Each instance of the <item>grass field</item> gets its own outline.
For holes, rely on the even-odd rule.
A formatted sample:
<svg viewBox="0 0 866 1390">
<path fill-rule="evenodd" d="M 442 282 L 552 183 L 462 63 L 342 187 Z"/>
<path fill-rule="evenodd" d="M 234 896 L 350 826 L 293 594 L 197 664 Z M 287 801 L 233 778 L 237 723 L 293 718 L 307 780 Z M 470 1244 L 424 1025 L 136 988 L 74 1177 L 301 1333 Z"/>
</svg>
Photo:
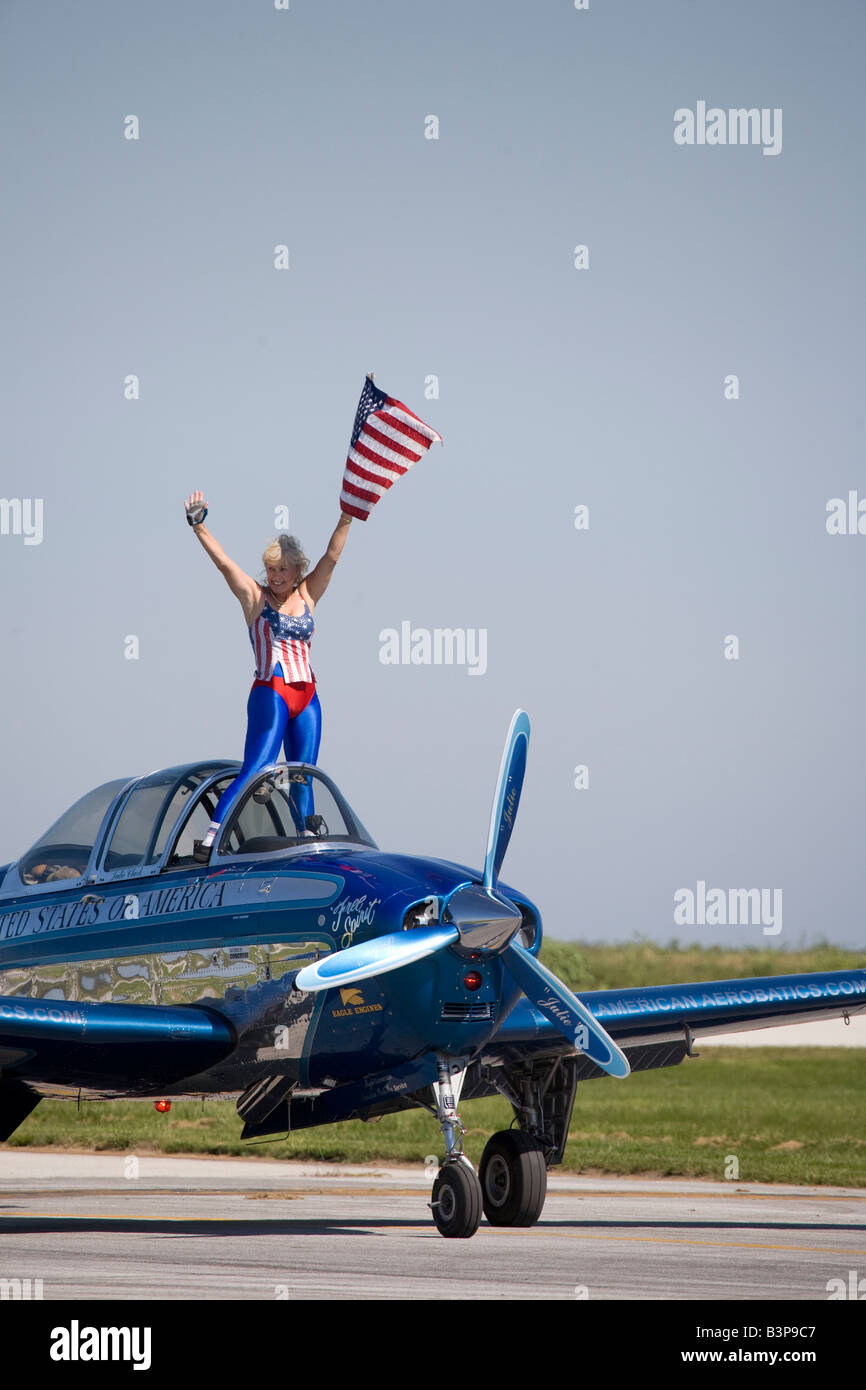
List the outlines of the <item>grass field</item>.
<svg viewBox="0 0 866 1390">
<path fill-rule="evenodd" d="M 570 1172 L 682 1175 L 720 1179 L 734 1174 L 739 1180 L 866 1187 L 866 1052 L 855 1048 L 704 1048 L 675 1068 L 633 1075 L 623 1083 L 604 1078 L 579 1085 L 563 1167 Z M 222 1154 L 353 1163 L 396 1162 L 423 1165 L 428 1155 L 441 1153 L 440 1136 L 434 1118 L 422 1110 L 389 1116 L 372 1125 L 354 1121 L 301 1132 L 278 1142 L 241 1144 L 239 1120 L 232 1103 L 179 1103 L 166 1115 L 157 1114 L 150 1103 L 43 1101 L 8 1142 L 13 1146 L 62 1147 L 103 1151 Z M 594 988 L 845 968 L 860 965 L 860 956 L 828 947 L 810 952 L 667 950 L 643 942 L 624 947 L 576 947 L 554 942 L 546 944 L 544 960 L 575 988 Z M 499 1098 L 462 1104 L 467 1153 L 476 1163 L 489 1135 L 511 1124 L 511 1108 Z"/>
</svg>

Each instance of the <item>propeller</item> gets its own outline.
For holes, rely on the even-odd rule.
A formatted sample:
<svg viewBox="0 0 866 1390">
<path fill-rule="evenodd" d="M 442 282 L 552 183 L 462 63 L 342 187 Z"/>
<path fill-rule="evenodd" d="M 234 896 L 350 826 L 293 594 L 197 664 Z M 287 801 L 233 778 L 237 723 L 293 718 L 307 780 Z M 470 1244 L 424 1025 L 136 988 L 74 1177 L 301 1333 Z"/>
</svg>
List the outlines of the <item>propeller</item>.
<svg viewBox="0 0 866 1390">
<path fill-rule="evenodd" d="M 622 1079 L 629 1075 L 630 1067 L 625 1055 L 587 1008 L 559 979 L 520 943 L 514 938 L 504 951 L 504 965 L 535 1007 L 540 1010 L 559 1031 L 601 1068 L 612 1076 Z"/>
<path fill-rule="evenodd" d="M 440 925 L 385 935 L 338 951 L 300 970 L 294 983 L 303 991 L 317 991 L 343 986 L 420 961 L 449 946 L 466 955 L 500 955 L 509 974 L 529 999 L 573 1046 L 591 1058 L 601 1069 L 621 1079 L 631 1071 L 627 1058 L 591 1012 L 566 986 L 515 938 L 523 919 L 513 903 L 495 892 L 498 878 L 515 823 L 526 767 L 530 729 L 528 714 L 518 709 L 512 718 L 502 756 L 491 813 L 482 883 L 459 884 L 443 902 Z"/>
<path fill-rule="evenodd" d="M 526 768 L 530 728 L 529 716 L 523 710 L 516 710 L 512 718 L 503 751 L 491 813 L 483 878 L 484 887 L 492 891 L 495 887 L 514 826 Z"/>
<path fill-rule="evenodd" d="M 418 961 L 457 941 L 459 934 L 455 926 L 420 928 L 385 935 L 337 951 L 301 969 L 296 977 L 296 988 L 309 992 L 338 987 L 391 971 Z"/>
</svg>

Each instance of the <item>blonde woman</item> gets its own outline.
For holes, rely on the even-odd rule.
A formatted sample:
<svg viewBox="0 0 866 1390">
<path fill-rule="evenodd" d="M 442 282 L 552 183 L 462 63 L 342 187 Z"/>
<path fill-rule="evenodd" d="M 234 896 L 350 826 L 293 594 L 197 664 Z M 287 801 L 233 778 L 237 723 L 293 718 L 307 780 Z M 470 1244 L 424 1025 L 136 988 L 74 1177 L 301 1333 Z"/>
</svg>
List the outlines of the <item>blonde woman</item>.
<svg viewBox="0 0 866 1390">
<path fill-rule="evenodd" d="M 295 537 L 281 534 L 262 553 L 268 583 L 263 586 L 232 562 L 204 524 L 208 506 L 200 491 L 194 491 L 186 501 L 187 521 L 242 606 L 256 662 L 255 677 L 247 705 L 248 722 L 242 767 L 237 778 L 218 801 L 212 822 L 202 842 L 196 842 L 195 855 L 200 862 L 207 862 L 216 835 L 248 775 L 276 760 L 283 745 L 287 761 L 316 764 L 321 736 L 321 710 L 308 654 L 315 626 L 313 612 L 327 587 L 343 549 L 352 517 L 342 512 L 325 553 L 308 575 L 308 561 Z M 299 836 L 315 832 L 306 822 L 313 809 L 312 789 L 299 783 L 292 790 L 291 806 Z"/>
</svg>

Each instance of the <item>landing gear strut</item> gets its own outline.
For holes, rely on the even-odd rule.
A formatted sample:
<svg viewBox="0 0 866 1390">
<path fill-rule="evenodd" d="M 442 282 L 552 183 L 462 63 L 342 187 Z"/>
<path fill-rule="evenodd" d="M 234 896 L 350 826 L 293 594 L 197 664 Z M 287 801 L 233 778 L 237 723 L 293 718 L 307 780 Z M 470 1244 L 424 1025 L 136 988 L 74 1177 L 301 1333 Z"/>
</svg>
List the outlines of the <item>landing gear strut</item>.
<svg viewBox="0 0 866 1390">
<path fill-rule="evenodd" d="M 451 1238 L 467 1238 L 473 1236 L 480 1223 L 483 1207 L 481 1182 L 462 1149 L 462 1137 L 465 1131 L 456 1109 L 465 1076 L 465 1067 L 440 1055 L 437 1059 L 439 1080 L 433 1086 L 437 1114 L 445 1142 L 445 1156 L 434 1184 L 430 1206 L 438 1229 L 443 1236 Z"/>
</svg>

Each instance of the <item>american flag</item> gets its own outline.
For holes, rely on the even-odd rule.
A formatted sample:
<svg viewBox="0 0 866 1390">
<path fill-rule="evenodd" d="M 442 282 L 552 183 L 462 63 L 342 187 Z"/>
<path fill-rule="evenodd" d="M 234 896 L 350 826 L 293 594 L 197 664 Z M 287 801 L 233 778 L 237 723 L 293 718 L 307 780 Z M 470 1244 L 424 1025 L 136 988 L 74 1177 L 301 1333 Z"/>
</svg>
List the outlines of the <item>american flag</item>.
<svg viewBox="0 0 866 1390">
<path fill-rule="evenodd" d="M 400 402 L 379 389 L 368 375 L 361 394 L 353 428 L 340 499 L 341 510 L 353 517 L 364 521 L 380 497 L 421 458 L 433 442 L 442 442 L 440 435 Z"/>
</svg>

